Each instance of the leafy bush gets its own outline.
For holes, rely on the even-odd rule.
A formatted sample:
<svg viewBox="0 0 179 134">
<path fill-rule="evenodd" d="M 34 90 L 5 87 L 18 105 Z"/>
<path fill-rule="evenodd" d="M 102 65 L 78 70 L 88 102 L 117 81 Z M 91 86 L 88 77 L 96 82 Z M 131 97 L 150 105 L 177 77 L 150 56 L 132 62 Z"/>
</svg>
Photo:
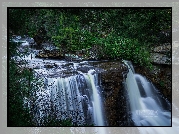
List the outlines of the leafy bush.
<svg viewBox="0 0 179 134">
<path fill-rule="evenodd" d="M 124 58 L 135 62 L 141 65 L 149 65 L 150 59 L 149 51 L 153 44 L 158 44 L 162 42 L 171 42 L 171 37 L 162 38 L 164 37 L 159 35 L 164 31 L 171 31 L 171 8 L 161 9 L 129 9 L 86 9 L 48 9 L 22 10 L 11 9 L 9 13 L 10 23 L 10 29 L 16 32 L 16 31 L 24 33 L 27 28 L 29 35 L 33 37 L 41 27 L 44 27 L 47 32 L 47 36 L 50 37 L 54 44 L 56 44 L 61 50 L 63 54 L 79 50 L 92 48 L 95 45 L 102 49 L 103 52 L 99 54 L 99 58 L 115 59 Z M 17 19 L 17 15 L 21 21 L 20 28 L 15 26 L 20 24 Z"/>
<path fill-rule="evenodd" d="M 17 53 L 16 48 L 18 45 L 18 43 L 15 43 L 9 42 L 9 49 L 10 51 L 9 60 L 8 76 L 9 75 L 8 81 L 9 79 L 8 86 L 8 126 L 33 126 L 32 119 L 31 115 L 29 114 L 29 110 L 23 107 L 23 100 L 25 96 L 28 96 L 30 89 L 30 82 L 32 79 L 32 72 L 29 70 L 20 68 L 14 59 L 12 59 L 12 56 L 19 56 L 21 55 Z"/>
</svg>

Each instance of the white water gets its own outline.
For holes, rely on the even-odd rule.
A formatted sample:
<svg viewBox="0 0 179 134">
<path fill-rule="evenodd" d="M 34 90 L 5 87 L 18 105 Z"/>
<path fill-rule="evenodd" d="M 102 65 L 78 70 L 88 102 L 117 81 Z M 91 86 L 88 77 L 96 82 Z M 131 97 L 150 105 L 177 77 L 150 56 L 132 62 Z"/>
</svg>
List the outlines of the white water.
<svg viewBox="0 0 179 134">
<path fill-rule="evenodd" d="M 76 133 L 91 133 L 88 130 L 85 132 L 85 129 L 93 129 L 94 128 L 96 133 L 101 134 L 109 133 L 110 134 L 114 133 L 115 128 L 116 129 L 116 133 L 131 133 L 150 134 L 178 134 L 179 132 L 179 113 L 178 108 L 173 106 L 172 110 L 173 114 L 172 121 L 172 127 L 118 127 L 114 128 L 107 127 L 109 128 L 101 127 L 87 127 L 83 128 L 79 127 L 74 127 L 74 129 L 83 129 L 83 131 L 81 130 Z M 36 61 L 33 65 L 36 63 L 37 65 L 39 62 L 42 67 L 42 69 L 35 70 L 38 72 L 44 74 L 49 74 L 49 71 L 44 69 L 43 66 L 43 61 L 49 61 L 52 63 L 54 62 L 60 66 L 61 65 L 66 63 L 64 61 L 46 60 L 38 59 L 33 56 L 32 55 L 32 59 L 30 55 L 26 57 L 29 61 L 33 62 Z M 43 102 L 49 102 L 49 106 L 51 104 L 50 101 L 50 90 L 47 90 L 43 88 L 41 88 L 36 92 L 39 93 L 39 97 L 36 101 L 37 104 L 41 104 L 42 101 Z M 34 132 L 38 133 L 42 131 L 42 132 L 44 131 L 45 132 L 50 131 L 49 128 L 36 131 L 36 127 L 34 131 L 33 129 L 33 134 Z M 89 107 L 89 113 L 94 113 L 91 111 L 93 111 L 92 107 Z M 53 78 L 48 78 L 49 81 L 46 81 L 49 83 L 53 81 Z M 57 133 L 60 132 L 61 132 L 59 127 L 59 131 L 57 128 Z M 177 109 L 177 110 L 174 114 L 174 110 Z M 112 129 L 111 132 L 107 129 Z M 42 105 L 37 105 L 40 107 L 42 107 Z M 85 74 L 85 79 L 87 75 L 88 74 Z M 88 86 L 89 88 L 90 86 L 90 82 Z M 135 128 L 138 131 L 134 131 Z M 32 130 L 28 131 L 26 132 L 31 132 Z M 74 67 L 76 68 L 78 65 Z M 176 101 L 174 102 L 178 104 Z M 29 101 L 29 99 L 26 100 Z M 69 129 L 67 128 L 65 128 L 65 129 Z M 64 132 L 63 130 L 62 134 Z M 48 110 L 47 107 L 46 109 Z M 40 103 L 38 103 L 39 101 Z M 53 129 L 55 128 L 51 128 Z M 63 129 L 64 131 L 64 127 Z M 55 130 L 51 130 L 53 131 Z M 40 111 L 40 108 L 39 109 Z M 68 130 L 67 131 L 68 133 Z"/>
<path fill-rule="evenodd" d="M 95 124 L 97 124 L 99 126 L 104 126 L 103 114 L 102 109 L 101 98 L 99 93 L 97 92 L 101 92 L 96 88 L 99 88 L 97 76 L 96 74 L 92 75 L 93 72 L 94 74 L 95 70 L 89 70 L 88 72 L 88 76 L 91 84 L 93 93 L 92 92 L 93 100 L 92 102 L 93 106 L 93 115 Z"/>
<path fill-rule="evenodd" d="M 84 61 L 80 62 L 69 62 L 61 60 L 54 60 L 35 58 L 36 54 L 41 50 L 37 50 L 30 48 L 30 44 L 29 40 L 25 39 L 24 38 L 23 42 L 18 49 L 19 53 L 24 52 L 28 50 L 27 54 L 22 58 L 17 56 L 12 58 L 16 59 L 17 62 L 25 61 L 28 63 L 20 65 L 23 67 L 32 68 L 34 72 L 34 76 L 38 79 L 34 84 L 32 81 L 32 86 L 34 89 L 30 98 L 24 98 L 24 106 L 30 108 L 33 114 L 35 122 L 40 126 L 44 124 L 44 119 L 50 116 L 60 120 L 71 119 L 73 124 L 80 126 L 86 125 L 103 126 L 105 125 L 104 120 L 104 114 L 102 102 L 101 95 L 100 81 L 98 81 L 98 73 L 94 70 L 92 66 L 89 66 L 88 62 Z M 83 68 L 88 72 L 81 72 L 79 68 Z M 42 84 L 38 86 L 34 85 L 37 81 Z M 12 41 L 16 42 L 20 42 L 20 38 Z"/>
<path fill-rule="evenodd" d="M 148 81 L 147 79 L 142 76 L 138 74 L 135 74 L 131 68 L 131 66 L 133 65 L 126 61 L 123 62 L 128 66 L 129 71 L 127 75 L 126 82 L 126 86 L 129 97 L 130 107 L 130 109 L 132 113 L 132 119 L 134 122 L 136 126 L 171 126 L 171 117 L 170 106 L 169 102 L 165 99 L 159 96 L 158 91 L 153 84 Z"/>
<path fill-rule="evenodd" d="M 100 89 L 98 83 L 97 75 L 95 71 L 96 70 L 89 70 L 88 73 L 81 73 L 77 75 L 72 76 L 63 78 L 59 77 L 55 78 L 42 78 L 44 84 L 43 88 L 41 87 L 36 93 L 37 98 L 36 103 L 36 109 L 38 109 L 35 113 L 34 111 L 35 118 L 37 118 L 42 119 L 38 121 L 39 124 L 43 123 L 43 118 L 48 116 L 49 115 L 54 115 L 55 113 L 56 118 L 60 120 L 60 119 L 64 120 L 65 119 L 71 119 L 73 123 L 73 124 L 80 125 L 88 124 L 88 125 L 92 124 L 96 126 L 103 126 L 105 125 L 103 117 L 104 117 L 103 113 L 103 107 L 101 102 Z"/>
</svg>

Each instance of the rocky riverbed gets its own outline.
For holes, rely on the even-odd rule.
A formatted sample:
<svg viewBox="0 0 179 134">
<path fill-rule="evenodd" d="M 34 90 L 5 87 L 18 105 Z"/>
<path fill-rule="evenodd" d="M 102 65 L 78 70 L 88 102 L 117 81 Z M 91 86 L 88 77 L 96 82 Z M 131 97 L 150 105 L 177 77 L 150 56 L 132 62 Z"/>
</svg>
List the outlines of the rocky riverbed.
<svg viewBox="0 0 179 134">
<path fill-rule="evenodd" d="M 104 98 L 104 108 L 106 112 L 106 117 L 109 126 L 125 126 L 132 125 L 132 121 L 128 119 L 131 114 L 125 111 L 129 111 L 127 105 L 128 105 L 127 101 L 127 96 L 125 93 L 123 82 L 124 80 L 124 74 L 127 73 L 127 67 L 120 61 L 82 61 L 87 60 L 77 55 L 68 54 L 64 55 L 60 54 L 57 49 L 48 44 L 44 44 L 42 50 L 37 50 L 29 48 L 27 44 L 26 45 L 22 44 L 20 48 L 22 51 L 25 47 L 36 53 L 29 55 L 25 58 L 28 64 L 26 66 L 20 65 L 24 68 L 29 68 L 38 70 L 40 73 L 38 74 L 42 74 L 41 69 L 45 73 L 51 74 L 51 77 L 62 75 L 64 77 L 76 74 L 78 70 L 85 73 L 91 68 L 93 68 L 100 73 L 101 85 L 103 90 L 102 94 Z M 154 66 L 153 70 L 150 70 L 145 67 L 137 66 L 139 65 L 134 65 L 135 72 L 146 76 L 149 80 L 153 82 L 156 87 L 161 91 L 167 99 L 171 102 L 171 73 L 171 68 L 170 64 L 163 64 L 166 60 L 161 63 L 155 61 L 159 60 L 154 59 Z M 171 48 L 166 45 L 164 52 L 160 47 L 154 48 L 153 53 L 161 53 L 166 55 L 166 51 L 168 52 Z"/>
</svg>

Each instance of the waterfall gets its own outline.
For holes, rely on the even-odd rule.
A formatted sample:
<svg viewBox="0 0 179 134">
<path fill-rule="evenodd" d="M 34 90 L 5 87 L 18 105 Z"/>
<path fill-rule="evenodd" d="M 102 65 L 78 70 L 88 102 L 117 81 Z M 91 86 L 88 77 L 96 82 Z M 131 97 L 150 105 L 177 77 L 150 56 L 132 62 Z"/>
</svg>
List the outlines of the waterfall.
<svg viewBox="0 0 179 134">
<path fill-rule="evenodd" d="M 61 60 L 53 60 L 35 57 L 43 50 L 37 50 L 30 47 L 30 43 L 31 39 L 24 39 L 24 41 L 18 48 L 17 52 L 26 52 L 26 48 L 28 51 L 22 59 L 18 56 L 12 57 L 19 62 L 23 61 L 27 64 L 22 64 L 21 67 L 25 68 L 29 68 L 33 69 L 35 82 L 31 81 L 31 85 L 32 89 L 30 93 L 29 97 L 24 97 L 24 101 L 23 104 L 25 108 L 29 108 L 30 112 L 33 116 L 33 120 L 37 126 L 43 126 L 49 121 L 55 119 L 60 120 L 66 120 L 71 119 L 73 126 L 83 126 L 90 125 L 99 126 L 103 126 L 106 124 L 104 118 L 104 109 L 102 101 L 102 91 L 100 83 L 99 72 L 94 67 L 89 65 L 87 61 L 77 62 L 69 62 Z M 15 42 L 20 42 L 20 38 L 16 38 L 19 40 L 12 40 Z"/>
<path fill-rule="evenodd" d="M 131 62 L 129 62 L 124 60 L 123 62 L 127 65 L 128 69 L 127 78 L 126 76 L 125 83 L 125 87 L 127 91 L 129 97 L 130 109 L 132 115 L 132 119 L 135 125 L 138 126 L 171 126 L 171 106 L 169 102 L 169 101 L 162 96 L 157 88 L 143 76 L 135 73 L 132 65 Z"/>
<path fill-rule="evenodd" d="M 35 107 L 33 112 L 36 119 L 37 119 L 38 125 L 43 125 L 43 120 L 49 116 L 49 115 L 53 115 L 56 119 L 61 120 L 71 119 L 73 125 L 81 126 L 86 125 L 103 126 L 105 125 L 104 116 L 104 112 L 102 102 L 101 90 L 100 83 L 100 79 L 97 72 L 93 69 L 90 69 L 87 73 L 83 73 L 79 71 L 78 74 L 64 77 L 47 77 L 41 78 L 43 85 L 44 86 L 39 87 L 35 94 L 37 98 L 35 102 Z"/>
<path fill-rule="evenodd" d="M 103 108 L 101 102 L 101 97 L 99 91 L 100 93 L 100 88 L 98 82 L 98 78 L 96 74 L 92 74 L 94 73 L 94 70 L 89 70 L 88 74 L 88 78 L 85 80 L 90 81 L 92 88 L 93 94 L 92 92 L 93 101 L 92 99 L 93 109 L 93 114 L 94 122 L 99 126 L 104 126 L 104 122 L 103 118 L 104 118 L 102 113 L 103 113 L 105 112 L 101 109 Z"/>
</svg>

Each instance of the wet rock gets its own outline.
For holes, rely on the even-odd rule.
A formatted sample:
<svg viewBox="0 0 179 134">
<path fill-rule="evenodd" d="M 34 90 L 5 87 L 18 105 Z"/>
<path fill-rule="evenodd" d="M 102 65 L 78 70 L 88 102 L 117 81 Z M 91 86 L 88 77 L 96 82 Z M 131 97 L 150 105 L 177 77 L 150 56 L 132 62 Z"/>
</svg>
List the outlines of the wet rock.
<svg viewBox="0 0 179 134">
<path fill-rule="evenodd" d="M 171 44 L 169 43 L 164 43 L 163 45 L 157 46 L 152 49 L 151 58 L 154 65 L 154 66 L 153 70 L 150 70 L 144 67 L 136 68 L 136 72 L 140 73 L 145 76 L 151 81 L 152 81 L 154 85 L 158 88 L 165 97 L 171 102 L 171 68 L 170 66 L 172 61 L 171 54 Z"/>
<path fill-rule="evenodd" d="M 64 58 L 60 53 L 58 49 L 57 50 L 53 49 L 55 50 L 43 50 L 39 52 L 36 56 L 36 57 L 41 58 L 46 58 L 59 59 L 64 59 Z"/>
<path fill-rule="evenodd" d="M 111 126 L 124 126 L 127 124 L 120 123 L 123 122 L 126 120 L 126 111 L 127 111 L 126 107 L 126 103 L 123 96 L 124 95 L 123 80 L 123 72 L 127 71 L 127 67 L 123 65 L 120 61 L 108 61 L 106 62 L 94 62 L 89 64 L 91 64 L 95 67 L 100 68 L 103 70 L 100 75 L 101 75 L 101 85 L 103 88 L 104 102 L 104 106 L 106 113 L 106 117 L 108 121 L 108 125 Z M 119 122 L 120 120 L 121 122 Z"/>
<path fill-rule="evenodd" d="M 80 60 L 81 62 L 82 58 L 75 54 L 72 54 L 68 53 L 70 54 L 65 54 L 65 60 L 70 61 L 79 61 Z"/>
<path fill-rule="evenodd" d="M 166 64 L 170 65 L 171 63 L 171 58 L 164 54 L 156 53 L 152 53 L 151 56 L 152 62 L 158 64 Z"/>
<path fill-rule="evenodd" d="M 169 43 L 165 43 L 162 45 L 160 45 L 153 48 L 151 54 L 151 58 L 153 63 L 160 64 L 166 64 L 170 65 L 171 63 L 171 44 Z"/>
<path fill-rule="evenodd" d="M 154 70 L 150 70 L 144 67 L 136 67 L 135 69 L 136 73 L 142 74 L 142 75 L 146 76 L 146 78 L 154 84 L 157 88 L 164 96 L 165 97 L 171 102 L 172 97 L 171 94 L 172 89 L 171 84 L 171 71 L 172 73 L 171 68 L 169 65 L 161 65 L 155 64 L 157 65 L 152 65 L 154 66 Z"/>
<path fill-rule="evenodd" d="M 93 67 L 81 67 L 76 70 L 80 71 L 84 73 L 88 73 L 88 71 L 91 70 L 89 69 Z"/>
<path fill-rule="evenodd" d="M 169 43 L 165 43 L 165 44 L 158 46 L 157 46 L 153 48 L 153 52 L 158 53 L 166 53 L 171 51 L 171 44 Z"/>
</svg>

